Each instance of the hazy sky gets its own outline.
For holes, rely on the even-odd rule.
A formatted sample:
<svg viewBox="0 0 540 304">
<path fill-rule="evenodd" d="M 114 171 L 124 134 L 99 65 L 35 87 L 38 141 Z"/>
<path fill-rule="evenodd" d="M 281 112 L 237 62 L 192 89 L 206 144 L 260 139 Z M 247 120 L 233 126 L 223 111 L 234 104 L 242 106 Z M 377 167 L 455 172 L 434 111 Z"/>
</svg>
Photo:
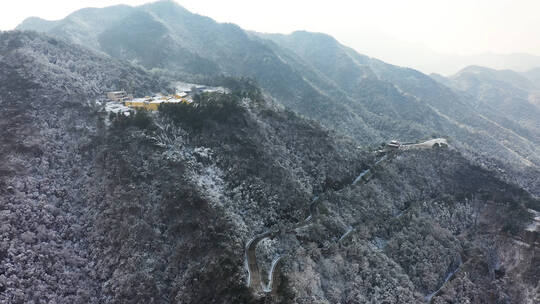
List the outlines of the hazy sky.
<svg viewBox="0 0 540 304">
<path fill-rule="evenodd" d="M 386 47 L 385 52 L 389 52 L 388 48 L 407 48 L 411 50 L 425 50 L 430 49 L 440 53 L 471 54 L 490 52 L 497 53 L 525 53 L 540 55 L 540 0 L 355 0 L 348 1 L 338 0 L 329 1 L 279 0 L 258 1 L 250 0 L 177 0 L 178 3 L 193 12 L 208 16 L 220 22 L 233 22 L 248 30 L 288 33 L 292 31 L 301 29 L 328 33 L 344 43 L 371 56 L 380 57 L 380 49 Z M 37 16 L 51 20 L 62 18 L 76 9 L 86 7 L 101 7 L 121 3 L 132 5 L 138 5 L 150 1 L 140 0 L 107 1 L 103 0 L 2 0 L 0 7 L 0 29 L 8 30 L 13 28 L 25 18 L 29 16 Z"/>
</svg>

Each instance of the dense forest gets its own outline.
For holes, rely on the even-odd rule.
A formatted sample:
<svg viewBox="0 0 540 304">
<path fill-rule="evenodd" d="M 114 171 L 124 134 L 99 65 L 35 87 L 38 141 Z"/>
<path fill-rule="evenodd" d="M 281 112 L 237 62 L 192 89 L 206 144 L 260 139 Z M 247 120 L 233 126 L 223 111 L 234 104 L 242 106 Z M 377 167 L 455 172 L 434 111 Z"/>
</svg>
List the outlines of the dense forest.
<svg viewBox="0 0 540 304">
<path fill-rule="evenodd" d="M 530 104 L 520 95 L 535 86 L 533 78 L 472 69 L 450 78 L 432 78 L 413 70 L 395 67 L 357 53 L 325 35 L 300 32 L 287 36 L 252 33 L 193 14 L 168 0 L 133 8 L 125 6 L 81 10 L 60 21 L 48 22 L 30 18 L 18 31 L 0 32 L 0 227 L 0 303 L 533 303 L 538 302 L 539 269 L 538 230 L 530 229 L 535 211 L 540 212 L 538 162 L 538 130 L 533 117 L 508 112 L 508 102 L 520 103 L 526 112 Z M 192 103 L 161 104 L 157 111 L 131 110 L 129 115 L 106 113 L 104 105 L 106 92 L 125 89 L 137 96 L 174 93 L 176 80 L 226 87 L 228 91 L 195 93 Z M 256 255 L 261 277 L 267 278 L 275 257 L 282 257 L 275 273 L 271 293 L 247 286 L 246 246 L 253 237 L 269 231 L 279 231 L 256 246 Z M 389 149 L 384 143 L 393 138 L 416 143 L 434 137 L 444 137 L 449 143 L 422 149 Z M 128 28 L 145 29 L 144 36 L 131 37 Z M 148 47 L 164 41 L 163 55 Z M 483 82 L 481 91 L 471 88 L 474 82 Z M 304 220 L 316 210 L 316 218 Z"/>
</svg>

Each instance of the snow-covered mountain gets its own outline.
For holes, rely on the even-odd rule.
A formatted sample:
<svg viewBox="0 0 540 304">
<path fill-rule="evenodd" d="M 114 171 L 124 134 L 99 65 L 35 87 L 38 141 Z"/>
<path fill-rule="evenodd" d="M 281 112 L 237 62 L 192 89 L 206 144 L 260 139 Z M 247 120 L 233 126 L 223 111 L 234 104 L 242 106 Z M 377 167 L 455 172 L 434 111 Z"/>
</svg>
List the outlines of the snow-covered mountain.
<svg viewBox="0 0 540 304">
<path fill-rule="evenodd" d="M 472 67 L 451 78 L 430 77 L 412 69 L 401 68 L 361 55 L 323 34 L 297 32 L 287 36 L 253 33 L 194 14 L 167 0 L 138 7 L 123 6 L 81 10 L 60 21 L 27 20 L 18 31 L 0 33 L 0 240 L 0 302 L 13 303 L 371 303 L 490 303 L 495 302 L 534 303 L 538 286 L 538 231 L 530 231 L 540 206 L 538 135 L 534 118 L 511 111 L 513 102 L 529 107 L 522 92 L 533 92 L 534 77 Z M 107 114 L 101 102 L 107 91 L 125 89 L 138 96 L 172 92 L 175 81 L 227 87 L 228 91 L 197 94 L 190 103 L 162 106 L 159 111 L 122 116 Z M 436 136 L 448 138 L 448 144 L 393 149 L 379 144 L 390 139 L 417 142 Z M 250 263 L 255 263 L 264 284 L 271 277 L 271 292 L 249 285 Z M 249 241 L 266 232 L 272 234 L 249 251 Z"/>
</svg>

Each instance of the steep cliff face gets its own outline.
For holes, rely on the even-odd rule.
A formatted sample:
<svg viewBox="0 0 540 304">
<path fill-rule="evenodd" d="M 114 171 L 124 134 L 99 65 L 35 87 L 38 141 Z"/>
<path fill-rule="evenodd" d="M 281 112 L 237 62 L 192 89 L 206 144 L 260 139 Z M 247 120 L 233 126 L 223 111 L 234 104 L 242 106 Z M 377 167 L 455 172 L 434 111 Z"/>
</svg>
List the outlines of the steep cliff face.
<svg viewBox="0 0 540 304">
<path fill-rule="evenodd" d="M 0 169 L 0 301 L 10 303 L 46 302 L 69 303 L 262 303 L 266 302 L 307 303 L 365 302 L 416 303 L 429 299 L 437 303 L 449 301 L 534 303 L 538 271 L 537 234 L 523 232 L 531 217 L 527 209 L 539 210 L 538 202 L 520 189 L 495 179 L 491 173 L 472 165 L 456 151 L 443 148 L 425 151 L 403 151 L 374 166 L 379 158 L 372 152 L 359 149 L 356 142 L 275 106 L 256 87 L 249 91 L 203 95 L 196 101 L 197 107 L 167 108 L 157 113 L 110 121 L 95 105 L 95 99 L 107 91 L 131 84 L 140 95 L 167 90 L 167 83 L 156 82 L 151 74 L 49 37 L 31 33 L 9 32 L 0 35 L 0 125 L 2 163 Z M 246 286 L 245 245 L 253 236 L 268 230 L 284 230 L 307 218 L 310 203 L 316 195 L 320 200 L 317 219 L 309 225 L 262 242 L 256 249 L 263 278 L 277 254 L 285 256 L 278 267 L 273 293 L 260 295 Z M 373 171 L 368 182 L 353 183 L 359 174 L 369 168 Z"/>
</svg>

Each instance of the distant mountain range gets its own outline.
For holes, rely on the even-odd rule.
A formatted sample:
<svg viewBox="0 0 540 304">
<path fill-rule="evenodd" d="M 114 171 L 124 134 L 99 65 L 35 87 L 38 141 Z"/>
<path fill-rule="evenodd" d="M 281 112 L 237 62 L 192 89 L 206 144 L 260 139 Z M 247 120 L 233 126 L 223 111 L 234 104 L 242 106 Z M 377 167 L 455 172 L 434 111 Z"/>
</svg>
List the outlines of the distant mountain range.
<svg viewBox="0 0 540 304">
<path fill-rule="evenodd" d="M 486 69 L 468 68 L 447 79 L 435 76 L 430 77 L 412 69 L 397 67 L 360 54 L 324 34 L 299 31 L 288 35 L 247 32 L 235 25 L 218 23 L 209 18 L 194 14 L 170 1 L 161 1 L 137 7 L 117 6 L 99 9 L 82 9 L 59 21 L 47 21 L 36 18 L 26 19 L 17 29 L 41 31 L 77 43 L 119 59 L 128 61 L 172 78 L 203 81 L 222 75 L 249 77 L 255 79 L 261 87 L 282 104 L 335 130 L 351 136 L 366 145 L 373 145 L 393 138 L 409 141 L 434 135 L 447 136 L 455 140 L 455 145 L 471 153 L 523 166 L 538 166 L 540 162 L 540 129 L 538 125 L 536 93 L 538 86 L 538 76 L 535 70 L 526 73 L 496 72 Z M 486 87 L 504 91 L 506 95 L 497 101 L 487 98 L 484 92 L 470 92 L 467 84 L 473 81 L 475 88 Z M 484 74 L 498 77 L 477 77 Z M 521 106 L 512 108 L 516 101 Z"/>
<path fill-rule="evenodd" d="M 204 82 L 220 75 L 250 77 L 282 104 L 333 129 L 353 137 L 363 144 L 372 145 L 393 138 L 409 141 L 434 135 L 447 136 L 455 140 L 455 144 L 469 153 L 526 166 L 538 166 L 540 162 L 540 131 L 535 114 L 538 110 L 533 97 L 537 87 L 534 70 L 520 75 L 513 72 L 495 72 L 488 69 L 468 68 L 450 78 L 450 83 L 439 76 L 438 80 L 411 69 L 398 67 L 357 53 L 352 49 L 340 44 L 332 37 L 320 33 L 296 32 L 289 35 L 249 33 L 235 25 L 218 23 L 209 18 L 194 14 L 170 1 L 162 1 L 137 7 L 117 6 L 100 9 L 82 9 L 59 21 L 48 21 L 32 18 L 23 22 L 18 29 L 42 31 L 135 64 L 170 77 Z M 483 93 L 468 91 L 467 83 L 475 81 L 473 88 L 481 88 L 480 83 L 506 92 L 505 102 L 486 100 Z M 508 116 L 507 110 L 517 101 L 507 101 L 514 96 L 522 105 L 512 110 L 513 116 Z M 510 82 L 508 86 L 497 85 L 492 81 Z M 477 77 L 485 74 L 494 74 L 498 77 Z M 530 113 L 518 119 L 519 115 L 525 112 Z M 516 82 L 520 82 L 519 90 L 515 89 Z"/>
<path fill-rule="evenodd" d="M 434 64 L 432 70 L 438 69 L 442 71 L 445 69 L 448 74 L 451 74 L 456 71 L 456 68 L 452 69 L 451 66 L 456 67 L 459 69 L 472 65 L 476 65 L 488 67 L 493 69 L 502 70 L 508 69 L 521 72 L 525 72 L 535 68 L 540 67 L 540 56 L 523 53 L 502 54 L 484 53 L 485 54 L 469 55 L 443 55 L 437 59 L 440 64 L 440 67 Z M 445 64 L 448 68 L 444 68 Z"/>
<path fill-rule="evenodd" d="M 352 37 L 345 37 L 352 47 L 358 51 L 396 65 L 412 67 L 426 73 L 437 73 L 449 76 L 468 66 L 473 65 L 488 67 L 494 69 L 510 69 L 516 71 L 523 72 L 540 67 L 540 56 L 524 53 L 511 53 L 507 54 L 489 53 L 481 53 L 468 55 L 464 55 L 440 52 L 435 51 L 424 45 L 399 41 L 380 33 L 376 35 L 371 33 L 360 33 Z"/>
</svg>

